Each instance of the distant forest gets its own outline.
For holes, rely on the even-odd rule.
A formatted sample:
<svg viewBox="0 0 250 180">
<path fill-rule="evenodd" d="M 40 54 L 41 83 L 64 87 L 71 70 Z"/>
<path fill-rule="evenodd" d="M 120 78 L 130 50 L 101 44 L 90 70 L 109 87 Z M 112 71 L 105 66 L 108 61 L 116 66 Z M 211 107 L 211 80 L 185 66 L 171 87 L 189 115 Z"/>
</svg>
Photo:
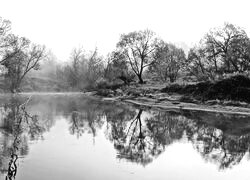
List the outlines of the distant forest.
<svg viewBox="0 0 250 180">
<path fill-rule="evenodd" d="M 81 91 L 92 90 L 108 86 L 121 85 L 128 85 L 133 82 L 137 82 L 141 84 L 151 81 L 155 81 L 167 83 L 186 82 L 214 81 L 225 78 L 232 75 L 239 74 L 249 75 L 250 63 L 250 40 L 246 32 L 241 28 L 235 25 L 229 23 L 225 23 L 220 27 L 214 28 L 207 32 L 195 46 L 190 48 L 186 55 L 183 49 L 161 39 L 155 33 L 149 29 L 122 34 L 116 45 L 116 48 L 105 57 L 100 55 L 97 48 L 90 52 L 86 52 L 83 48 L 75 48 L 69 56 L 69 60 L 66 64 L 56 60 L 56 56 L 44 46 L 32 43 L 28 38 L 16 35 L 11 32 L 11 22 L 0 17 L 0 88 L 1 92 L 39 91 Z"/>
</svg>

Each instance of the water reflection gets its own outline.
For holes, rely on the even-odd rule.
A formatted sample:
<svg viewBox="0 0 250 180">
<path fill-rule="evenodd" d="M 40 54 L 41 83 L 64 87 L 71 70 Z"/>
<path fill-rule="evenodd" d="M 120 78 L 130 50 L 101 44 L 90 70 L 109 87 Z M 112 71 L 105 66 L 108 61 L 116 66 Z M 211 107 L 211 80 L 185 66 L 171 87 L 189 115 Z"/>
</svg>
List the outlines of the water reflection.
<svg viewBox="0 0 250 180">
<path fill-rule="evenodd" d="M 249 117 L 245 116 L 235 115 L 214 114 L 213 116 L 210 112 L 206 117 L 200 113 L 195 113 L 191 114 L 188 111 L 185 115 L 189 118 L 193 120 L 192 126 L 191 123 L 187 124 L 186 129 L 187 137 L 193 144 L 196 150 L 201 154 L 203 158 L 207 161 L 213 162 L 218 164 L 220 169 L 229 168 L 239 163 L 245 155 L 245 154 L 249 152 L 250 137 L 249 124 L 250 126 Z"/>
<path fill-rule="evenodd" d="M 248 116 L 234 115 L 228 115 L 216 113 L 193 112 L 191 111 L 171 112 L 146 109 L 118 103 L 105 102 L 95 99 L 66 96 L 68 97 L 34 97 L 30 98 L 26 97 L 11 98 L 1 107 L 0 126 L 0 143 L 1 147 L 0 152 L 0 165 L 1 173 L 6 175 L 6 179 L 14 179 L 16 175 L 18 166 L 18 160 L 26 156 L 29 152 L 29 142 L 43 139 L 43 134 L 56 124 L 55 122 L 61 117 L 67 121 L 68 125 L 67 130 L 71 135 L 76 137 L 80 140 L 85 134 L 91 134 L 93 139 L 103 133 L 107 141 L 111 142 L 116 152 L 116 158 L 125 162 L 131 162 L 145 167 L 166 151 L 166 149 L 176 142 L 184 142 L 191 143 L 196 151 L 202 156 L 204 160 L 216 164 L 220 170 L 230 168 L 240 163 L 244 156 L 249 156 L 250 138 L 250 121 Z"/>
<path fill-rule="evenodd" d="M 128 159 L 127 160 L 145 165 L 151 162 L 155 158 L 159 156 L 168 146 L 177 141 L 185 139 L 193 144 L 194 148 L 200 153 L 205 160 L 218 164 L 219 169 L 229 168 L 239 163 L 245 154 L 249 152 L 250 137 L 249 124 L 250 126 L 249 117 L 245 116 L 226 116 L 222 114 L 206 114 L 206 116 L 195 113 L 191 115 L 189 112 L 180 114 L 180 113 L 157 111 L 151 111 L 150 114 L 142 119 L 141 117 L 143 110 L 140 109 L 135 118 L 121 119 L 121 122 L 117 121 L 107 120 L 111 129 L 109 132 L 109 138 L 113 143 L 118 152 L 118 158 Z M 109 117 L 108 113 L 105 117 Z M 212 122 L 209 120 L 213 119 Z"/>
<path fill-rule="evenodd" d="M 152 156 L 156 156 L 158 153 L 155 151 L 157 150 L 154 145 L 154 142 L 150 140 L 150 138 L 147 134 L 147 132 L 143 125 L 142 126 L 142 121 L 141 117 L 143 110 L 140 109 L 135 117 L 136 118 L 131 119 L 131 118 L 120 121 L 108 121 L 109 127 L 111 128 L 109 138 L 114 144 L 115 149 L 119 152 L 118 153 L 117 157 L 121 159 L 125 159 L 129 161 L 139 163 L 143 165 L 145 165 L 149 163 L 153 160 Z"/>
<path fill-rule="evenodd" d="M 117 158 L 126 160 L 132 162 L 138 163 L 144 166 L 150 163 L 162 153 L 167 147 L 175 142 L 185 139 L 193 144 L 194 148 L 198 151 L 205 160 L 211 162 L 218 164 L 219 169 L 229 168 L 239 163 L 249 150 L 250 139 L 250 126 L 249 117 L 245 116 L 228 115 L 212 113 L 186 112 L 179 113 L 159 111 L 151 111 L 134 108 L 129 108 L 109 107 L 113 105 L 107 104 L 104 106 L 95 106 L 91 105 L 81 113 L 73 111 L 71 115 L 70 128 L 70 132 L 79 136 L 85 132 L 93 134 L 95 137 L 97 129 L 101 129 L 105 125 L 105 131 L 107 139 L 111 141 L 117 151 Z M 143 112 L 144 116 L 142 117 Z"/>
<path fill-rule="evenodd" d="M 35 140 L 43 136 L 41 135 L 45 130 L 42 125 L 39 124 L 38 117 L 37 115 L 30 115 L 26 110 L 26 105 L 29 101 L 29 98 L 24 102 L 20 99 L 12 98 L 9 103 L 6 103 L 2 109 L 1 130 L 2 137 L 1 140 L 2 148 L 0 154 L 1 158 L 0 163 L 1 172 L 6 174 L 6 180 L 10 180 L 15 179 L 17 172 L 17 162 L 18 158 L 27 155 L 29 150 L 28 143 L 28 138 L 31 140 Z M 7 162 L 9 158 L 11 159 Z"/>
</svg>

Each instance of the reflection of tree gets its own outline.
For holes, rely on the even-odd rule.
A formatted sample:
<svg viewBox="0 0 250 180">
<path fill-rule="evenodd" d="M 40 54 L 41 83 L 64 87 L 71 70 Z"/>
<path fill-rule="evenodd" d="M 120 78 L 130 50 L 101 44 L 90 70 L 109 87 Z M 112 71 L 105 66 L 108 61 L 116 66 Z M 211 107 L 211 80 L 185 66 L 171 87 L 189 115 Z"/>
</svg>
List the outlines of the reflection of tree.
<svg viewBox="0 0 250 180">
<path fill-rule="evenodd" d="M 117 157 L 129 161 L 145 165 L 151 162 L 163 152 L 165 148 L 177 141 L 184 140 L 192 143 L 194 147 L 206 161 L 210 161 L 218 164 L 219 168 L 229 168 L 239 163 L 249 150 L 250 134 L 249 117 L 220 114 L 216 113 L 212 113 L 185 111 L 181 111 L 181 113 L 160 111 L 152 110 L 148 111 L 144 110 L 143 111 L 137 110 L 134 107 L 112 102 L 110 103 L 93 99 L 75 97 L 69 96 L 62 98 L 59 96 L 54 99 L 50 97 L 48 101 L 43 97 L 43 101 L 34 102 L 35 96 L 29 104 L 35 109 L 38 103 L 49 109 L 41 112 L 50 112 L 53 106 L 55 112 L 53 116 L 57 115 L 64 116 L 68 119 L 70 125 L 69 129 L 71 133 L 79 137 L 84 133 L 89 133 L 95 136 L 102 127 L 106 137 L 114 146 L 117 152 Z M 4 135 L 6 143 L 2 142 L 0 143 L 7 147 L 8 142 L 13 141 L 13 137 L 11 136 L 13 121 L 5 121 L 5 131 L 10 133 Z M 23 146 L 23 152 L 28 151 L 27 141 L 22 135 L 23 144 L 19 149 Z M 6 108 L 7 115 L 15 111 Z M 51 101 L 51 106 L 43 104 Z"/>
<path fill-rule="evenodd" d="M 71 134 L 74 134 L 72 135 L 76 134 L 78 138 L 84 133 L 84 121 L 81 114 L 75 111 L 73 113 L 72 111 L 71 118 L 71 124 L 69 129 Z"/>
<path fill-rule="evenodd" d="M 155 112 L 153 117 L 148 120 L 147 123 L 148 128 L 155 138 L 154 140 L 155 142 L 160 141 L 159 143 L 165 146 L 171 143 L 184 137 L 187 137 L 187 141 L 191 141 L 196 150 L 200 153 L 205 160 L 214 162 L 219 164 L 219 168 L 222 169 L 230 167 L 239 163 L 244 156 L 248 152 L 250 145 L 250 133 L 248 129 L 249 126 L 248 117 L 232 116 L 226 116 L 222 114 L 210 113 L 196 113 L 191 115 L 174 113 L 168 112 Z"/>
<path fill-rule="evenodd" d="M 123 145 L 119 145 L 120 148 L 118 150 L 121 155 L 119 157 L 128 159 L 133 162 L 141 163 L 141 164 L 145 165 L 153 161 L 153 159 L 157 157 L 164 151 L 165 147 L 171 144 L 176 140 L 182 139 L 184 127 L 183 122 L 180 116 L 170 116 L 164 112 L 160 112 L 151 117 L 147 117 L 143 119 L 144 125 L 143 127 L 141 118 L 142 110 L 139 110 L 138 114 L 135 119 L 131 121 L 126 134 L 125 138 L 126 140 Z"/>
<path fill-rule="evenodd" d="M 250 134 L 246 135 L 238 136 L 236 136 L 225 134 L 221 130 L 211 127 L 207 127 L 203 125 L 204 126 L 197 127 L 195 131 L 189 133 L 189 138 L 192 142 L 195 148 L 202 156 L 205 160 L 214 162 L 219 164 L 219 168 L 222 169 L 228 168 L 239 163 L 242 159 L 248 150 L 249 149 L 250 139 Z"/>
<path fill-rule="evenodd" d="M 69 118 L 68 116 L 70 126 L 69 129 L 70 133 L 79 137 L 84 133 L 88 133 L 93 135 L 95 137 L 98 129 L 101 129 L 106 120 L 109 124 L 115 122 L 121 122 L 121 120 L 123 120 L 127 121 L 127 119 L 131 119 L 132 118 L 131 113 L 135 114 L 135 112 L 130 110 L 130 109 L 123 106 L 113 103 L 101 102 L 103 101 L 90 100 L 92 101 L 88 101 L 84 102 L 87 103 L 81 108 L 78 107 L 80 106 L 74 103 L 71 103 L 69 113 L 68 111 L 69 116 Z M 118 128 L 122 126 L 116 123 L 117 127 L 112 129 L 116 132 L 111 133 L 112 135 L 107 134 L 109 139 L 115 137 L 119 130 L 120 129 Z"/>
<path fill-rule="evenodd" d="M 159 146 L 155 143 L 151 134 L 145 125 L 145 123 L 142 118 L 142 114 L 143 110 L 139 110 L 135 118 L 131 118 L 134 113 L 131 113 L 130 117 L 125 114 L 119 113 L 119 118 L 115 120 L 109 119 L 110 115 L 106 113 L 107 120 L 108 126 L 109 124 L 108 135 L 109 139 L 114 143 L 114 146 L 118 153 L 117 157 L 121 159 L 125 159 L 131 162 L 139 163 L 143 165 L 147 165 L 148 163 L 152 162 L 153 158 L 162 152 L 162 146 Z"/>
<path fill-rule="evenodd" d="M 224 120 L 222 116 L 217 114 L 213 115 L 209 114 L 200 116 L 195 115 L 191 117 L 184 114 L 170 112 L 156 111 L 150 111 L 151 116 L 142 118 L 142 110 L 139 110 L 135 118 L 129 117 L 121 113 L 117 113 L 119 118 L 114 114 L 115 110 L 106 114 L 107 122 L 107 131 L 108 137 L 114 144 L 115 149 L 118 151 L 118 157 L 133 162 L 139 163 L 145 165 L 153 161 L 152 160 L 163 152 L 165 148 L 174 142 L 185 138 L 192 143 L 195 148 L 202 156 L 205 160 L 214 162 L 219 164 L 219 168 L 222 169 L 230 167 L 239 163 L 241 160 L 249 150 L 250 138 L 250 133 L 246 130 L 248 128 L 246 120 L 241 118 L 237 120 L 238 124 L 231 124 L 235 121 L 234 117 L 226 117 Z M 213 123 L 204 121 L 204 117 L 215 119 Z M 241 132 L 235 128 L 240 127 Z M 220 119 L 224 121 L 219 123 Z M 234 130 L 231 126 L 235 126 Z M 243 128 L 245 124 L 246 129 Z"/>
<path fill-rule="evenodd" d="M 133 118 L 136 114 L 135 110 L 132 110 L 128 108 L 119 108 L 115 107 L 117 108 L 107 109 L 104 112 L 107 123 L 106 131 L 106 135 L 109 140 L 114 143 L 119 144 L 119 141 L 123 141 L 124 138 L 119 138 L 126 136 L 126 128 L 127 122 Z"/>
<path fill-rule="evenodd" d="M 164 147 L 173 143 L 174 141 L 179 140 L 183 137 L 183 133 L 185 128 L 185 124 L 183 122 L 183 117 L 177 114 L 170 114 L 167 112 L 156 112 L 158 113 L 154 113 L 154 116 L 146 120 L 147 124 L 147 128 L 150 130 L 151 136 L 156 143 Z"/>
<path fill-rule="evenodd" d="M 96 129 L 98 128 L 100 129 L 103 123 L 101 120 L 101 111 L 97 108 L 99 107 L 92 106 L 80 111 L 75 111 L 78 109 L 74 109 L 74 111 L 72 111 L 69 120 L 70 118 L 70 128 L 69 126 L 70 133 L 74 135 L 75 134 L 78 138 L 85 132 L 92 134 L 95 138 L 96 134 Z"/>
<path fill-rule="evenodd" d="M 132 162 L 136 162 L 145 165 L 152 161 L 152 157 L 150 155 L 151 146 L 150 142 L 147 142 L 146 134 L 147 132 L 143 129 L 142 124 L 141 115 L 143 110 L 139 110 L 139 111 L 135 118 L 127 124 L 129 125 L 126 131 L 126 132 L 121 133 L 119 134 L 123 136 L 118 136 L 117 141 L 114 141 L 114 146 L 118 151 L 118 158 L 123 158 L 128 160 Z M 122 129 L 125 130 L 125 129 L 126 128 Z"/>
<path fill-rule="evenodd" d="M 31 116 L 26 110 L 26 104 L 29 100 L 24 103 L 19 99 L 13 98 L 10 102 L 4 106 L 4 113 L 5 115 L 2 120 L 2 124 L 1 131 L 3 135 L 3 139 L 1 139 L 3 147 L 2 151 L 0 153 L 1 158 L 0 163 L 1 171 L 7 173 L 6 179 L 14 179 L 16 175 L 17 169 L 16 161 L 17 161 L 19 156 L 27 155 L 28 151 L 28 138 L 32 140 L 38 139 L 42 134 L 45 130 L 39 122 L 38 120 L 38 116 L 35 115 Z M 6 162 L 8 157 L 11 157 L 8 164 L 8 168 Z"/>
</svg>

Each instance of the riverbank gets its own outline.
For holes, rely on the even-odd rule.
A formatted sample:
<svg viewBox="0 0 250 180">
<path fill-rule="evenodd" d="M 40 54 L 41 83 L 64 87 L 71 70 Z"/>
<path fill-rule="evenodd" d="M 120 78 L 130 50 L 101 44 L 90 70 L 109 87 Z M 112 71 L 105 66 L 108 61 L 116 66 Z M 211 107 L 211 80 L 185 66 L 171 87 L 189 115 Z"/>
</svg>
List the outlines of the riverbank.
<svg viewBox="0 0 250 180">
<path fill-rule="evenodd" d="M 249 115 L 250 117 L 250 108 L 248 107 L 223 105 L 217 104 L 212 105 L 208 103 L 203 104 L 197 103 L 185 103 L 173 98 L 173 96 L 168 98 L 164 100 L 145 97 L 130 98 L 128 97 L 102 97 L 103 102 L 104 101 L 119 101 L 129 103 L 140 106 L 145 106 L 145 107 L 161 109 L 172 111 L 181 111 L 185 110 L 194 111 L 203 111 L 208 112 L 225 113 L 230 114 Z"/>
<path fill-rule="evenodd" d="M 198 111 L 215 112 L 235 114 L 239 114 L 250 115 L 250 105 L 249 101 L 250 95 L 250 79 L 242 76 L 235 76 L 227 79 L 212 83 L 210 82 L 206 82 L 189 85 L 168 85 L 160 83 L 152 83 L 148 82 L 147 84 L 133 84 L 129 86 L 124 86 L 119 88 L 113 89 L 112 88 L 106 89 L 99 89 L 98 91 L 86 93 L 84 94 L 99 96 L 102 100 L 107 101 L 120 101 L 137 105 L 142 106 L 158 108 L 168 110 L 173 110 L 177 111 L 186 110 Z"/>
</svg>

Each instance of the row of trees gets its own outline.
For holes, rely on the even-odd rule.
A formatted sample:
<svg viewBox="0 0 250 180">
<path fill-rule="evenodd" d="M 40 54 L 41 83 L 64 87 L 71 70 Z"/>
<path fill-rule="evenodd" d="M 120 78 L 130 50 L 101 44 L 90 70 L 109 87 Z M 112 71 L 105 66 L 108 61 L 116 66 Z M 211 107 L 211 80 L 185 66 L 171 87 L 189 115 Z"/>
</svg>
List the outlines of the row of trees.
<svg viewBox="0 0 250 180">
<path fill-rule="evenodd" d="M 132 32 L 121 36 L 120 40 L 117 44 L 117 48 L 116 53 L 121 54 L 120 59 L 121 63 L 130 65 L 130 69 L 136 74 L 140 83 L 143 83 L 142 75 L 146 68 L 148 73 L 155 74 L 160 80 L 174 82 L 177 78 L 181 70 L 187 74 L 195 76 L 198 80 L 211 79 L 213 80 L 219 76 L 221 76 L 226 73 L 232 73 L 249 71 L 250 67 L 250 40 L 245 31 L 239 27 L 229 23 L 225 23 L 223 27 L 216 28 L 209 31 L 200 41 L 196 46 L 191 48 L 186 56 L 183 49 L 179 48 L 172 44 L 164 42 L 164 41 L 156 37 L 152 31 L 148 30 L 136 32 Z M 116 58 L 113 59 L 117 62 Z"/>
<path fill-rule="evenodd" d="M 103 76 L 104 68 L 104 63 L 103 59 L 98 53 L 97 49 L 96 48 L 93 52 L 87 53 L 81 48 L 78 48 L 73 50 L 70 57 L 70 62 L 64 66 L 58 67 L 57 70 L 57 76 L 58 80 L 62 82 L 66 82 L 69 88 L 70 86 L 71 90 L 73 90 L 90 88 L 94 88 L 96 84 L 97 80 Z"/>
<path fill-rule="evenodd" d="M 175 81 L 179 72 L 183 67 L 186 61 L 186 59 L 184 51 L 172 44 L 167 43 L 156 37 L 155 33 L 149 30 L 142 31 L 137 31 L 122 35 L 117 45 L 117 49 L 113 51 L 105 58 L 101 57 L 96 50 L 89 54 L 84 52 L 82 48 L 75 49 L 72 51 L 69 64 L 63 67 L 58 70 L 59 77 L 63 77 L 64 81 L 68 82 L 69 86 L 82 89 L 88 87 L 93 88 L 100 82 L 104 81 L 114 82 L 119 80 L 125 83 L 123 84 L 128 84 L 137 77 L 139 83 L 144 83 L 143 75 L 147 69 L 149 73 L 154 73 L 160 79 L 164 81 L 170 79 L 171 83 Z"/>
<path fill-rule="evenodd" d="M 118 80 L 128 84 L 136 78 L 139 83 L 144 83 L 144 74 L 146 74 L 157 79 L 157 80 L 174 82 L 182 74 L 193 76 L 200 80 L 213 80 L 227 73 L 232 73 L 249 71 L 250 67 L 250 40 L 245 31 L 237 26 L 227 23 L 225 23 L 223 27 L 212 29 L 204 36 L 196 46 L 192 47 L 186 55 L 183 49 L 176 46 L 174 44 L 168 43 L 157 37 L 155 33 L 150 30 L 136 31 L 121 35 L 119 40 L 116 45 L 116 49 L 105 58 L 99 55 L 96 48 L 93 52 L 87 53 L 81 48 L 77 48 L 72 51 L 70 58 L 70 62 L 66 65 L 56 65 L 57 69 L 55 73 L 55 78 L 72 89 L 94 88 L 102 81 L 114 83 Z M 10 21 L 0 18 L 0 68 L 1 72 L 4 76 L 6 86 L 12 92 L 19 91 L 21 83 L 29 71 L 39 69 L 41 61 L 48 57 L 44 46 L 34 44 L 26 38 L 15 35 L 11 33 L 11 25 Z"/>
<path fill-rule="evenodd" d="M 178 47 L 173 44 L 165 42 L 157 37 L 155 33 L 149 30 L 130 32 L 131 33 L 121 35 L 120 40 L 117 42 L 116 49 L 107 56 L 105 64 L 106 64 L 102 69 L 102 78 L 104 78 L 111 82 L 113 82 L 118 79 L 127 84 L 137 77 L 139 83 L 144 83 L 143 74 L 148 73 L 151 77 L 153 76 L 162 81 L 167 81 L 174 82 L 181 73 L 187 75 L 196 77 L 198 81 L 201 80 L 214 80 L 228 73 L 242 73 L 250 70 L 250 40 L 245 31 L 239 27 L 229 23 L 225 23 L 223 27 L 216 28 L 211 30 L 202 38 L 198 44 L 190 49 L 187 55 L 185 53 L 183 49 Z"/>
<path fill-rule="evenodd" d="M 5 85 L 10 92 L 15 92 L 20 90 L 20 85 L 24 78 L 27 74 L 29 72 L 33 69 L 35 70 L 39 69 L 39 62 L 46 58 L 45 47 L 43 46 L 34 44 L 28 39 L 24 37 L 20 37 L 12 33 L 11 32 L 11 22 L 0 17 L 0 58 L 1 72 L 4 76 L 5 81 Z"/>
</svg>

